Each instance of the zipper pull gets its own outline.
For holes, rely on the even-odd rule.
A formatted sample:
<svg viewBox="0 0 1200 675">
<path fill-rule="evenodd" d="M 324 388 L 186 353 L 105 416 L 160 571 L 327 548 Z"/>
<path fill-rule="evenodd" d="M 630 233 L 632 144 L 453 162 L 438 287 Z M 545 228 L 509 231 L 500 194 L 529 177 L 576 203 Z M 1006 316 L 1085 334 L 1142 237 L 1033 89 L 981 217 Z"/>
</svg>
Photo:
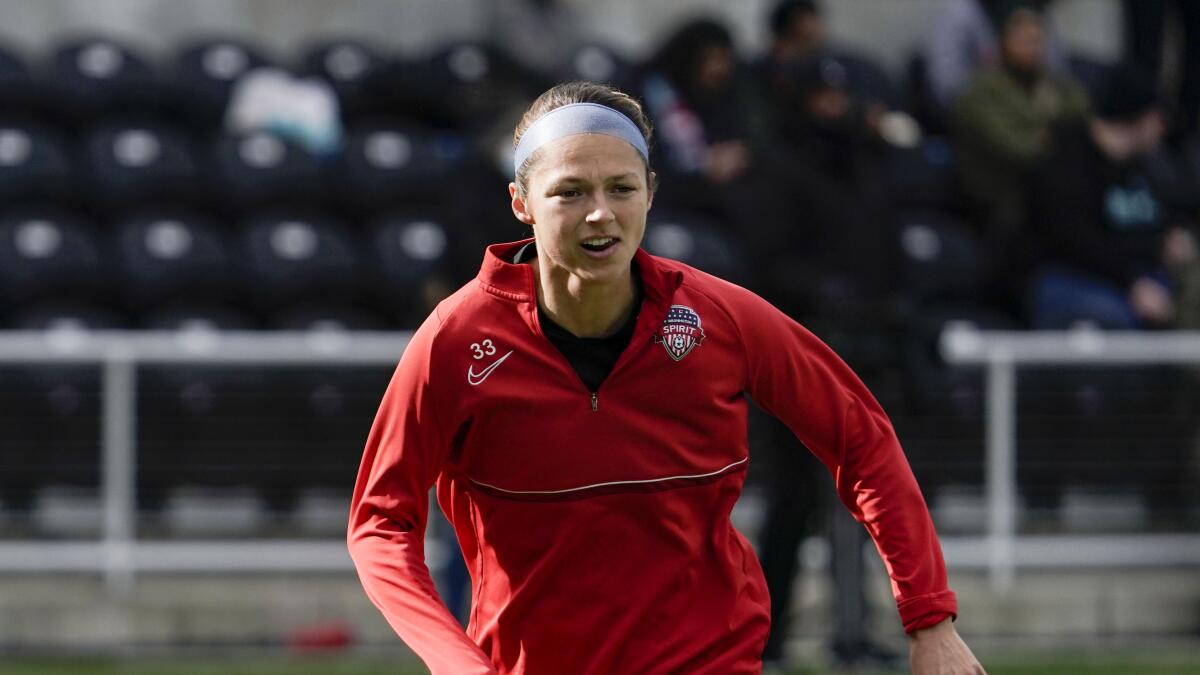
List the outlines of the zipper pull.
<svg viewBox="0 0 1200 675">
<path fill-rule="evenodd" d="M 596 392 L 592 392 L 591 397 L 591 408 L 592 412 L 596 412 L 598 409 L 598 395 Z"/>
</svg>

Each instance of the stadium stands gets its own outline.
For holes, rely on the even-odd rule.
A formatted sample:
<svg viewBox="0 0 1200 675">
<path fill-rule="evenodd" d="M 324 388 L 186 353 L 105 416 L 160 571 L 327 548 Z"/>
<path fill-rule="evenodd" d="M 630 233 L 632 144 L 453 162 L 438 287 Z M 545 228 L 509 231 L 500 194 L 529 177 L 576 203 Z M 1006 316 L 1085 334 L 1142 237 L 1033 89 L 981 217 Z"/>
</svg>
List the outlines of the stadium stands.
<svg viewBox="0 0 1200 675">
<path fill-rule="evenodd" d="M 188 331 L 281 329 L 323 332 L 414 328 L 437 301 L 473 275 L 483 243 L 520 237 L 526 230 L 508 220 L 503 156 L 515 114 L 550 81 L 582 78 L 610 81 L 638 92 L 645 67 L 603 44 L 581 44 L 556 73 L 533 73 L 492 44 L 451 41 L 415 57 L 347 36 L 314 39 L 291 54 L 276 54 L 246 39 L 215 35 L 182 42 L 157 59 L 106 36 L 86 34 L 31 54 L 0 47 L 0 320 L 5 328 L 59 326 L 59 330 L 112 327 Z M 934 493 L 981 480 L 981 374 L 943 365 L 934 349 L 944 326 L 963 321 L 985 328 L 1020 328 L 1021 306 L 995 297 L 985 240 L 960 201 L 951 147 L 921 94 L 922 61 L 916 59 L 906 88 L 888 82 L 885 71 L 864 62 L 875 98 L 915 114 L 927 133 L 914 144 L 889 146 L 862 139 L 832 146 L 865 150 L 873 158 L 846 174 L 885 184 L 869 207 L 885 206 L 887 219 L 849 237 L 896 266 L 880 297 L 842 303 L 836 287 L 804 289 L 831 309 L 805 318 L 854 364 L 903 390 L 891 409 L 923 483 Z M 175 494 L 179 486 L 249 489 L 273 510 L 303 503 L 318 524 L 330 491 L 344 490 L 385 378 L 351 369 L 237 371 L 213 367 L 155 366 L 139 369 L 139 492 L 147 508 L 185 511 L 205 493 Z M 1159 491 L 1164 476 L 1179 476 L 1188 429 L 1162 423 L 1187 400 L 1185 379 L 1146 371 L 1132 380 L 1035 373 L 1022 386 L 1023 414 L 1031 415 L 1020 439 L 1027 482 L 1059 496 L 1065 485 L 1133 485 L 1153 499 L 1184 489 L 1178 480 Z M 98 382 L 94 367 L 5 367 L 1 432 L 4 503 L 32 504 L 39 485 L 95 486 Z M 750 257 L 747 220 L 727 221 L 746 194 L 736 177 L 715 191 L 699 180 L 652 212 L 645 248 L 750 286 L 773 261 Z M 223 122 L 238 78 L 268 65 L 327 82 L 337 96 L 343 129 L 338 153 L 316 156 L 285 129 L 229 130 Z M 801 199 L 785 211 L 753 210 L 772 227 L 817 241 L 829 233 L 804 233 L 808 213 Z M 1135 477 L 1122 468 L 1121 449 L 1143 432 L 1162 460 Z M 1075 72 L 1095 91 L 1106 76 L 1104 64 L 1075 58 Z M 788 160 L 755 165 L 746 182 L 783 167 L 770 191 L 794 179 Z M 740 135 L 720 126 L 725 100 L 699 104 L 718 134 Z M 796 284 L 818 284 L 808 270 L 795 268 Z M 1030 503 L 1053 503 L 1057 498 L 1030 494 Z M 832 152 L 833 171 L 850 156 Z M 913 91 L 906 104 L 894 92 Z M 71 425 L 42 424 L 69 417 Z M 53 446 L 55 462 L 42 461 Z"/>
</svg>

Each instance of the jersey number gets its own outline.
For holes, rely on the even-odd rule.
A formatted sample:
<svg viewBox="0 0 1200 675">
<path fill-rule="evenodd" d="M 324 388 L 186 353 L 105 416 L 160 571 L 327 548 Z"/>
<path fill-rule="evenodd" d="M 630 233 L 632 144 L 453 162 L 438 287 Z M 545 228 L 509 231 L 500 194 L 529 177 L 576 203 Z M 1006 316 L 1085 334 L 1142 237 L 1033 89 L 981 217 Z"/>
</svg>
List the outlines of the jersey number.
<svg viewBox="0 0 1200 675">
<path fill-rule="evenodd" d="M 490 339 L 486 339 L 479 343 L 473 343 L 470 348 L 473 352 L 474 359 L 478 360 L 484 358 L 484 356 L 493 356 L 497 350 Z"/>
</svg>

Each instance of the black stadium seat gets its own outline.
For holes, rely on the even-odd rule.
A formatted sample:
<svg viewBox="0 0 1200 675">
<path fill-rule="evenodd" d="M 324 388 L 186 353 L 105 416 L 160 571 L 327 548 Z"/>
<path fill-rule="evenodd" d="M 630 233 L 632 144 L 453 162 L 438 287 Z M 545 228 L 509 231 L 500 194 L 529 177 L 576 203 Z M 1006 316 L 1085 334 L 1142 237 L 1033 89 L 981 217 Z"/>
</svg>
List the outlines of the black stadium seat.
<svg viewBox="0 0 1200 675">
<path fill-rule="evenodd" d="M 418 324 L 442 296 L 453 288 L 455 235 L 441 218 L 409 211 L 397 211 L 382 216 L 368 225 L 366 250 L 370 251 L 371 286 L 376 296 L 374 305 L 407 327 Z"/>
<path fill-rule="evenodd" d="M 1187 411 L 1186 392 L 1191 374 L 1170 366 L 1145 366 L 1132 368 L 1026 367 L 1020 371 L 1018 403 L 1018 477 L 1024 491 L 1032 505 L 1045 508 L 1057 506 L 1065 488 L 1138 490 L 1158 516 L 1183 503 L 1187 489 L 1189 456 L 1195 431 L 1194 413 Z"/>
<path fill-rule="evenodd" d="M 719 226 L 700 216 L 689 214 L 659 214 L 652 211 L 645 235 L 644 246 L 649 253 L 678 260 L 735 283 L 744 283 L 748 276 L 750 262 L 741 242 L 728 234 Z"/>
<path fill-rule="evenodd" d="M 99 485 L 101 435 L 99 366 L 33 364 L 17 366 L 0 366 L 0 468 L 0 490 L 7 502 L 22 507 L 28 506 L 33 492 L 42 486 L 59 485 L 95 488 Z M 101 305 L 83 303 L 51 302 L 27 306 L 9 321 L 6 328 L 45 331 L 46 342 L 67 345 L 88 331 L 126 327 L 127 323 L 123 316 Z"/>
<path fill-rule="evenodd" d="M 18 122 L 6 123 L 0 122 L 0 201 L 7 203 L 18 201 L 43 201 L 61 204 L 73 203 L 77 197 L 73 181 L 74 173 L 69 152 L 62 134 L 51 128 L 36 124 Z"/>
<path fill-rule="evenodd" d="M 48 208 L 29 207 L 11 210 L 0 215 L 0 299 L 10 307 L 26 305 L 42 299 L 65 299 L 74 300 L 104 298 L 111 286 L 105 267 L 105 252 L 97 237 L 95 227 L 80 217 Z"/>
<path fill-rule="evenodd" d="M 370 101 L 367 95 L 366 83 L 371 72 L 386 61 L 381 53 L 368 43 L 350 38 L 339 38 L 319 42 L 307 48 L 302 58 L 302 69 L 304 73 L 322 78 L 332 86 L 338 97 L 343 121 L 349 124 L 370 113 Z"/>
<path fill-rule="evenodd" d="M 415 203 L 434 204 L 441 202 L 454 185 L 450 177 L 463 162 L 466 148 L 457 135 L 445 132 L 436 132 L 412 123 L 376 121 L 349 129 L 340 160 L 330 166 L 332 182 L 337 185 L 339 209 L 359 215 L 368 215 L 402 204 L 411 205 Z"/>
<path fill-rule="evenodd" d="M 143 507 L 158 508 L 171 488 L 184 485 L 223 487 L 240 485 L 269 472 L 266 462 L 254 462 L 262 437 L 254 434 L 250 419 L 256 415 L 269 420 L 272 412 L 266 402 L 265 378 L 261 370 L 235 366 L 189 365 L 146 365 L 139 369 L 138 428 L 138 494 Z M 141 315 L 140 328 L 162 331 L 176 331 L 181 342 L 208 340 L 215 331 L 252 330 L 259 326 L 253 315 L 225 304 L 182 301 Z"/>
<path fill-rule="evenodd" d="M 200 201 L 196 162 L 188 137 L 176 129 L 162 125 L 137 123 L 133 121 L 111 121 L 92 129 L 84 138 L 85 166 L 88 194 L 87 201 L 100 211 L 127 210 L 156 204 L 173 203 L 195 204 Z"/>
<path fill-rule="evenodd" d="M 340 302 L 352 300 L 359 290 L 359 269 L 357 252 L 343 225 L 327 217 L 305 213 L 272 213 L 249 217 L 245 224 L 239 253 L 248 281 L 248 294 L 261 311 L 271 313 L 293 303 L 309 301 L 326 302 Z"/>
<path fill-rule="evenodd" d="M 901 265 L 901 282 L 907 292 L 920 301 L 976 301 L 985 281 L 986 269 L 983 251 L 978 237 L 967 224 L 946 213 L 929 210 L 913 210 L 901 213 L 898 219 Z"/>
<path fill-rule="evenodd" d="M 320 169 L 315 157 L 297 145 L 276 135 L 264 131 L 241 135 L 224 135 L 216 140 L 207 169 L 206 179 L 212 191 L 210 204 L 230 215 L 271 206 L 311 205 L 324 201 Z"/>
<path fill-rule="evenodd" d="M 498 48 L 477 42 L 460 42 L 440 48 L 424 60 L 393 59 L 373 72 L 368 79 L 372 109 L 382 114 L 411 117 L 430 126 L 468 132 L 484 130 L 496 124 L 498 118 L 525 104 L 544 89 L 545 78 L 528 70 Z"/>
<path fill-rule="evenodd" d="M 61 121 L 75 128 L 87 126 L 94 120 L 116 114 L 151 116 L 171 110 L 174 100 L 170 89 L 157 74 L 150 63 L 126 45 L 107 37 L 86 37 L 65 42 L 51 53 L 49 77 Z"/>
<path fill-rule="evenodd" d="M 281 468 L 265 484 L 267 500 L 280 505 L 290 504 L 298 491 L 316 488 L 340 489 L 353 480 L 361 454 L 361 449 L 382 395 L 394 369 L 394 363 L 349 367 L 324 367 L 317 365 L 278 369 L 270 375 L 273 402 L 279 405 L 274 434 L 281 442 L 276 445 L 272 463 Z M 344 331 L 370 331 L 389 328 L 384 318 L 360 308 L 328 303 L 310 303 L 292 307 L 276 315 L 270 324 L 275 328 L 312 333 L 314 339 L 325 337 L 333 341 Z"/>
<path fill-rule="evenodd" d="M 610 48 L 599 44 L 587 43 L 578 46 L 562 65 L 557 73 L 557 79 L 562 82 L 581 80 L 611 84 L 619 88 L 627 90 L 633 86 L 635 77 L 635 69 L 632 64 Z"/>
<path fill-rule="evenodd" d="M 979 330 L 1015 330 L 1020 326 L 1010 317 L 982 306 L 962 303 L 947 303 L 925 307 L 912 319 L 903 347 L 902 362 L 907 383 L 903 409 L 888 410 L 894 417 L 914 470 L 927 492 L 932 495 L 940 486 L 951 484 L 980 485 L 983 479 L 983 409 L 985 392 L 982 369 L 975 367 L 948 366 L 940 354 L 939 339 L 944 330 L 952 326 L 967 327 Z"/>
<path fill-rule="evenodd" d="M 28 76 L 29 72 L 29 67 L 23 58 L 15 51 L 4 45 L 0 45 L 0 80 L 14 77 L 15 76 Z"/>
<path fill-rule="evenodd" d="M 213 220 L 198 214 L 175 209 L 143 212 L 118 219 L 114 224 L 116 235 L 116 256 L 121 296 L 127 307 L 137 310 L 178 302 L 220 302 L 232 298 L 239 289 L 226 233 Z"/>
<path fill-rule="evenodd" d="M 57 94 L 61 89 L 45 78 L 37 75 L 23 57 L 6 46 L 0 45 L 0 108 L 5 119 L 44 122 L 48 119 L 53 122 L 60 113 Z"/>
<path fill-rule="evenodd" d="M 260 48 L 245 41 L 226 37 L 214 37 L 190 42 L 179 50 L 166 70 L 178 96 L 187 103 L 185 119 L 197 133 L 203 135 L 216 131 L 220 126 L 233 86 L 239 77 L 253 69 L 273 65 Z"/>
<path fill-rule="evenodd" d="M 955 156 L 948 138 L 932 136 L 924 139 L 916 146 L 911 148 L 892 148 L 888 155 L 893 193 L 899 206 L 954 211 L 962 206 L 954 169 Z"/>
</svg>

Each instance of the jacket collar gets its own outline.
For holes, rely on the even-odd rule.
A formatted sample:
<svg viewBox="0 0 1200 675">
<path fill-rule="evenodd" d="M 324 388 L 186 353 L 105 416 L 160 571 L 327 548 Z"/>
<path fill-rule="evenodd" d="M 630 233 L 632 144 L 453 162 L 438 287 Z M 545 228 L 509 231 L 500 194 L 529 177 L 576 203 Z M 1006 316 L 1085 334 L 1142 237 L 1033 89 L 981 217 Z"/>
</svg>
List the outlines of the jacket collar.
<svg viewBox="0 0 1200 675">
<path fill-rule="evenodd" d="M 531 264 L 514 264 L 510 262 L 521 247 L 534 240 L 530 238 L 515 242 L 495 244 L 487 247 L 482 265 L 477 278 L 484 290 L 496 296 L 520 303 L 534 303 L 536 299 L 536 281 Z M 638 248 L 633 259 L 640 278 L 646 299 L 659 306 L 670 300 L 681 283 L 683 276 L 681 271 L 667 266 L 666 262 Z"/>
</svg>

